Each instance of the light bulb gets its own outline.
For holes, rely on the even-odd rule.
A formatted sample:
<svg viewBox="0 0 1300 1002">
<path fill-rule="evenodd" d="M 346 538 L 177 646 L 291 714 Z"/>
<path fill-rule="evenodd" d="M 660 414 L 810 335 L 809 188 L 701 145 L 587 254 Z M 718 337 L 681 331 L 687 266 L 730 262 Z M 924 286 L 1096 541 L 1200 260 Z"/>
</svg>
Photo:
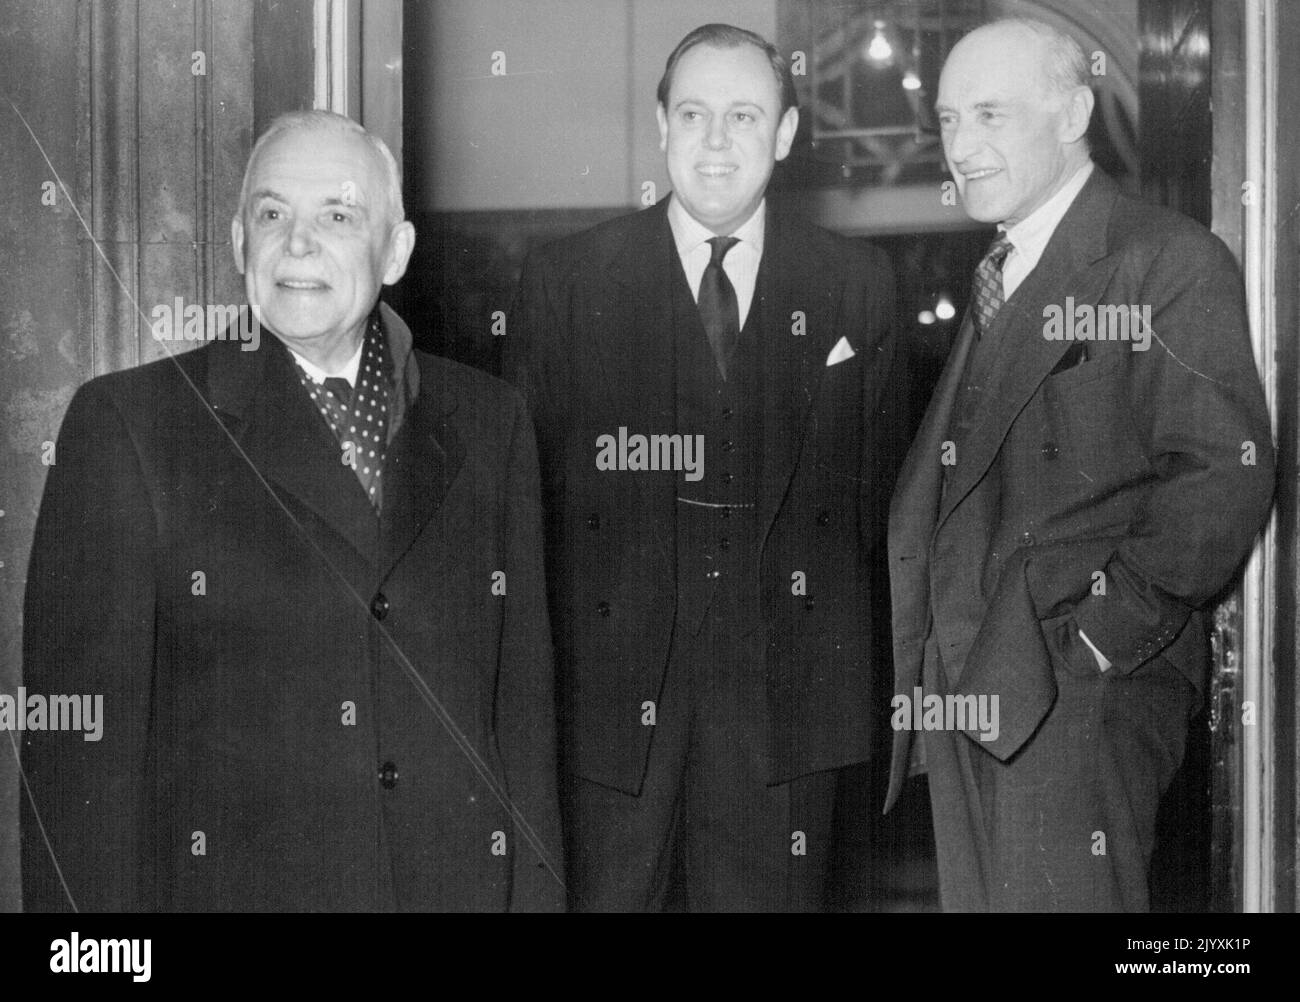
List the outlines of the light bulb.
<svg viewBox="0 0 1300 1002">
<path fill-rule="evenodd" d="M 882 63 L 888 62 L 892 57 L 892 48 L 884 34 L 885 22 L 876 20 L 874 35 L 867 49 L 867 56 L 874 61 Z"/>
</svg>

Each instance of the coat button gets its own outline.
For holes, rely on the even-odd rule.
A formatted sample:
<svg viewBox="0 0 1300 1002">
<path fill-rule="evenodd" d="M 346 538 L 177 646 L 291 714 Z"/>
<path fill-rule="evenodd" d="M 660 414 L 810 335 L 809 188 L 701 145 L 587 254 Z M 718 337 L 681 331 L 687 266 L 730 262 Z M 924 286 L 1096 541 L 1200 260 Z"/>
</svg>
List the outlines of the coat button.
<svg viewBox="0 0 1300 1002">
<path fill-rule="evenodd" d="M 813 597 L 806 597 L 804 605 L 805 609 L 809 611 L 813 610 L 815 606 L 815 602 Z"/>
<path fill-rule="evenodd" d="M 733 415 L 733 410 L 729 407 L 722 409 L 721 415 L 724 420 L 729 420 Z"/>
<path fill-rule="evenodd" d="M 1053 442 L 1044 442 L 1041 448 L 1041 453 L 1044 458 L 1049 461 L 1054 460 L 1058 457 L 1059 451 L 1057 445 Z"/>
<path fill-rule="evenodd" d="M 390 760 L 383 763 L 379 771 L 379 779 L 382 786 L 386 789 L 392 790 L 396 785 L 398 778 L 398 771 L 395 763 Z"/>
<path fill-rule="evenodd" d="M 611 611 L 609 603 L 605 601 L 600 601 L 597 606 L 597 611 L 600 616 L 604 617 L 608 617 Z"/>
<path fill-rule="evenodd" d="M 1035 541 L 1033 534 L 1029 532 L 1022 533 L 1021 542 L 1025 545 L 1033 545 Z"/>
<path fill-rule="evenodd" d="M 370 605 L 370 612 L 375 619 L 381 621 L 386 617 L 390 608 L 390 602 L 381 591 L 375 595 Z"/>
<path fill-rule="evenodd" d="M 722 450 L 729 453 L 735 450 L 735 443 L 731 440 L 725 440 L 722 444 Z"/>
<path fill-rule="evenodd" d="M 719 510 L 719 514 L 721 518 L 725 519 L 729 519 L 731 514 L 731 509 L 728 507 L 724 507 Z"/>
<path fill-rule="evenodd" d="M 592 513 L 587 520 L 587 525 L 589 529 L 595 531 L 600 529 L 600 519 L 599 514 Z"/>
<path fill-rule="evenodd" d="M 823 510 L 818 512 L 816 519 L 816 524 L 819 526 L 824 527 L 828 525 L 830 521 L 830 515 L 828 511 Z"/>
<path fill-rule="evenodd" d="M 734 479 L 734 474 L 727 472 L 722 475 L 722 482 L 728 485 L 732 483 Z"/>
<path fill-rule="evenodd" d="M 730 542 L 728 537 L 721 537 L 719 541 L 719 546 L 721 550 L 728 550 L 730 546 Z"/>
</svg>

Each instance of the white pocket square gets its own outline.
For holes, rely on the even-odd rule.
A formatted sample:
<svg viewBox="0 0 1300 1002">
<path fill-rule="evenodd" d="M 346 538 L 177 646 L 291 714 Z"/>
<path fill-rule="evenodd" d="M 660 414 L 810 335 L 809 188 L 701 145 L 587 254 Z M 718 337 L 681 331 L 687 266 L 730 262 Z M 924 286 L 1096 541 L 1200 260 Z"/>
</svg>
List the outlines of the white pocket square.
<svg viewBox="0 0 1300 1002">
<path fill-rule="evenodd" d="M 846 337 L 841 337 L 828 356 L 826 362 L 826 366 L 831 366 L 842 362 L 855 356 L 856 353 L 848 342 Z"/>
</svg>

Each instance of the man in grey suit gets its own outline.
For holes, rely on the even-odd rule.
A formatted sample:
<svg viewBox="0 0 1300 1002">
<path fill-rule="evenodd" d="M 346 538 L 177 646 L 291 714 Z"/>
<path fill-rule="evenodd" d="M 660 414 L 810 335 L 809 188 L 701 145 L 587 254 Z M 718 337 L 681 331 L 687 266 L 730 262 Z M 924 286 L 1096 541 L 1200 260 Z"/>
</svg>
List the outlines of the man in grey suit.
<svg viewBox="0 0 1300 1002">
<path fill-rule="evenodd" d="M 956 44 L 942 73 L 937 107 L 945 153 L 969 214 L 1001 231 L 976 273 L 973 299 L 893 496 L 889 538 L 896 678 L 894 752 L 888 804 L 923 751 L 933 803 L 943 905 L 950 910 L 1144 910 L 1158 801 L 1182 758 L 1189 718 L 1202 700 L 1207 664 L 1207 606 L 1244 560 L 1269 508 L 1274 478 L 1270 428 L 1247 334 L 1242 284 L 1234 260 L 1218 238 L 1182 215 L 1128 198 L 1091 162 L 1085 136 L 1093 104 L 1084 55 L 1077 43 L 1039 21 L 1009 20 L 979 28 Z"/>
</svg>

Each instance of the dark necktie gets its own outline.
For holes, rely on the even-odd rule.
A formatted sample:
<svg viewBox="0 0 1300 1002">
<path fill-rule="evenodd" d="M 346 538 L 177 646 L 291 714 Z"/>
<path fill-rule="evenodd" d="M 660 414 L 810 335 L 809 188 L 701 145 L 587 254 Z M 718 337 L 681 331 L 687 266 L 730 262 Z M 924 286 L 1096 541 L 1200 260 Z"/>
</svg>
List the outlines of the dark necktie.
<svg viewBox="0 0 1300 1002">
<path fill-rule="evenodd" d="M 703 274 L 698 299 L 698 309 L 721 376 L 727 380 L 729 362 L 738 342 L 740 333 L 738 304 L 735 291 L 723 268 L 723 260 L 728 252 L 739 240 L 734 237 L 714 237 L 708 241 L 712 248 L 712 256 Z"/>
<path fill-rule="evenodd" d="M 365 337 L 355 390 L 342 377 L 329 377 L 321 384 L 314 383 L 299 366 L 300 375 L 311 397 L 329 424 L 342 450 L 341 461 L 352 467 L 373 506 L 378 510 L 382 503 L 382 471 L 386 447 L 388 416 L 388 388 L 385 338 L 377 319 L 371 322 Z"/>
<path fill-rule="evenodd" d="M 976 268 L 973 284 L 973 310 L 977 335 L 982 337 L 989 329 L 1003 304 L 1002 264 L 1014 246 L 1004 234 L 1000 234 Z"/>
<path fill-rule="evenodd" d="M 347 380 L 341 377 L 327 377 L 323 382 L 324 387 L 345 407 L 350 406 L 352 391 L 352 387 Z"/>
</svg>

